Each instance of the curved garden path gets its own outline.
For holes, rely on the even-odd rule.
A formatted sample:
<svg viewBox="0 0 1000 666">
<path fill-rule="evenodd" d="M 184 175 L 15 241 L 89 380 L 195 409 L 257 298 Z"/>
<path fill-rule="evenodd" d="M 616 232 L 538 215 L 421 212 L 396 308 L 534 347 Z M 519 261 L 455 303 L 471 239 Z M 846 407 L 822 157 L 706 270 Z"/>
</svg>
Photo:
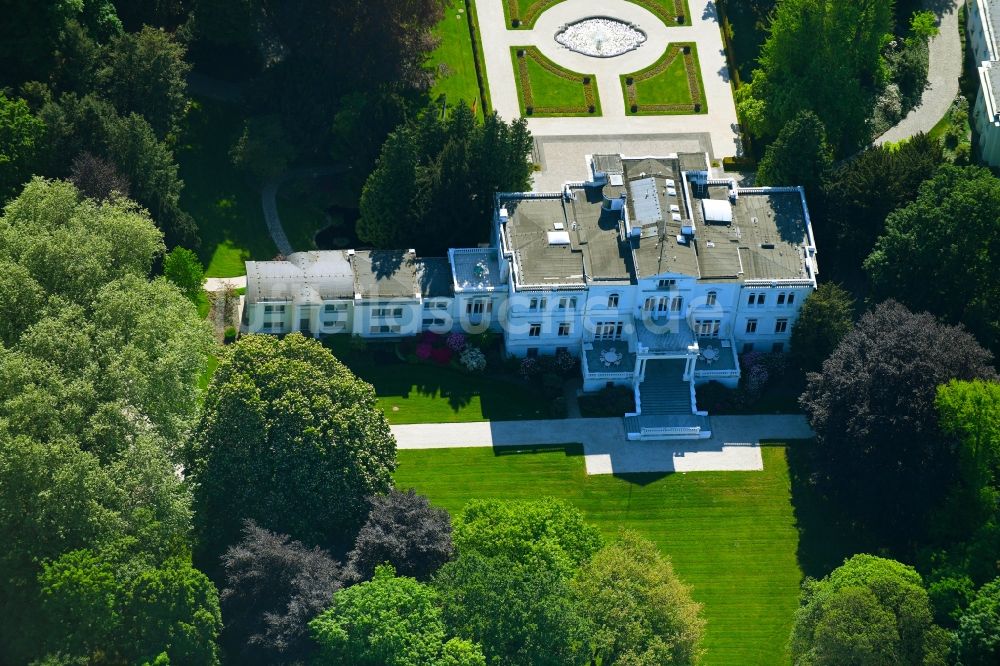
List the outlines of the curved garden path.
<svg viewBox="0 0 1000 666">
<path fill-rule="evenodd" d="M 958 20 L 960 0 L 926 0 L 924 6 L 939 16 L 939 34 L 931 40 L 928 85 L 923 94 L 920 104 L 896 125 L 874 141 L 875 145 L 901 141 L 921 132 L 928 132 L 946 115 L 959 92 L 959 79 L 962 73 L 963 55 Z"/>
<path fill-rule="evenodd" d="M 340 165 L 336 166 L 314 167 L 303 167 L 289 170 L 265 183 L 261 192 L 261 200 L 263 212 L 269 233 L 279 253 L 286 256 L 294 252 L 283 228 L 278 212 L 276 200 L 277 192 L 281 185 L 290 180 L 306 177 L 312 178 L 329 175 L 338 175 L 351 169 L 350 165 Z"/>
</svg>

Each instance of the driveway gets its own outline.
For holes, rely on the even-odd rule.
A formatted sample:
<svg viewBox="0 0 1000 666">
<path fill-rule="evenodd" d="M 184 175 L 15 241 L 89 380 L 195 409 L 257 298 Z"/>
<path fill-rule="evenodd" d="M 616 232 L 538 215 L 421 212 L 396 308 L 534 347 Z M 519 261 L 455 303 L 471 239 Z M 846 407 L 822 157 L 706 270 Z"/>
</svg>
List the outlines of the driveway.
<svg viewBox="0 0 1000 666">
<path fill-rule="evenodd" d="M 566 0 L 541 13 L 532 30 L 508 30 L 505 23 L 502 0 L 475 0 L 491 96 L 498 113 L 507 120 L 520 116 L 514 71 L 510 53 L 511 46 L 535 45 L 550 59 L 574 71 L 595 74 L 603 113 L 602 117 L 530 118 L 528 124 L 533 136 L 587 137 L 605 135 L 690 135 L 708 133 L 712 156 L 718 158 L 737 154 L 738 140 L 736 113 L 718 18 L 713 0 L 688 0 L 693 26 L 667 26 L 646 9 L 624 0 Z M 669 42 L 696 42 L 709 113 L 702 115 L 627 116 L 619 76 L 637 71 L 655 62 L 664 52 Z M 554 36 L 561 26 L 589 16 L 607 16 L 633 23 L 647 33 L 647 41 L 634 51 L 613 58 L 595 58 L 573 52 L 555 42 Z"/>
<path fill-rule="evenodd" d="M 939 34 L 932 39 L 929 46 L 930 52 L 928 87 L 923 93 L 920 104 L 910 111 L 902 121 L 875 140 L 875 144 L 901 141 L 921 132 L 928 132 L 945 116 L 959 92 L 959 79 L 962 72 L 963 56 L 958 19 L 960 0 L 926 0 L 924 5 L 938 15 Z"/>
<path fill-rule="evenodd" d="M 578 443 L 583 445 L 587 474 L 617 474 L 655 472 L 752 471 L 764 469 L 759 445 L 762 440 L 806 439 L 814 436 L 803 415 L 756 415 L 752 416 L 711 416 L 713 437 L 705 440 L 689 441 L 630 442 L 626 439 L 622 418 L 581 418 L 577 419 L 396 425 L 392 429 L 399 449 L 421 449 L 543 445 Z"/>
<path fill-rule="evenodd" d="M 295 251 L 291 245 L 283 228 L 278 212 L 276 200 L 277 192 L 281 185 L 290 180 L 307 177 L 314 178 L 329 175 L 339 175 L 352 168 L 348 165 L 338 165 L 340 166 L 306 167 L 290 170 L 266 182 L 262 188 L 261 197 L 262 208 L 268 230 L 271 237 L 280 254 L 287 256 Z"/>
</svg>

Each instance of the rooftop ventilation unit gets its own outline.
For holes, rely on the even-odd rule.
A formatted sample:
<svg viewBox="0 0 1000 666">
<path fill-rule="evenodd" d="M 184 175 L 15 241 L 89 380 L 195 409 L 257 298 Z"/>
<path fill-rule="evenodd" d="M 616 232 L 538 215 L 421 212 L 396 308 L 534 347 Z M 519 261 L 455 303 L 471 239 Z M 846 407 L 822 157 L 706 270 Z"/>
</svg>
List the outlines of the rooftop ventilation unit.
<svg viewBox="0 0 1000 666">
<path fill-rule="evenodd" d="M 610 185 L 615 186 L 624 186 L 624 181 L 622 174 L 610 174 L 609 181 Z"/>
<path fill-rule="evenodd" d="M 509 213 L 506 207 L 501 207 L 499 210 L 499 217 L 501 222 L 505 222 L 509 220 Z"/>
<path fill-rule="evenodd" d="M 565 228 L 565 224 L 562 222 L 555 222 L 553 226 L 556 231 L 563 231 Z"/>
<path fill-rule="evenodd" d="M 730 224 L 733 220 L 733 213 L 732 206 L 729 201 L 710 199 L 701 199 L 703 217 L 707 222 L 722 223 Z"/>
<path fill-rule="evenodd" d="M 567 246 L 571 244 L 569 233 L 565 231 L 552 231 L 547 233 L 547 241 L 550 246 Z"/>
<path fill-rule="evenodd" d="M 681 225 L 681 232 L 686 236 L 693 236 L 695 232 L 693 221 L 687 220 Z"/>
</svg>

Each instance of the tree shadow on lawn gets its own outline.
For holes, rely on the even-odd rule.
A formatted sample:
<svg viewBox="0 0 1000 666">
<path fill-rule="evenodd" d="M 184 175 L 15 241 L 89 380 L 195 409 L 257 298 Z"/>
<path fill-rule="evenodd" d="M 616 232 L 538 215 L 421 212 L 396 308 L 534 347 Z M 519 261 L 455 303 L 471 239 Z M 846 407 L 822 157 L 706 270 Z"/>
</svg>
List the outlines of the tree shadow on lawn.
<svg viewBox="0 0 1000 666">
<path fill-rule="evenodd" d="M 785 443 L 791 486 L 791 499 L 799 537 L 797 557 L 803 573 L 814 578 L 821 578 L 843 563 L 845 559 L 857 553 L 879 554 L 882 550 L 873 536 L 850 519 L 833 500 L 822 493 L 814 479 L 813 464 L 816 448 L 815 440 L 798 440 Z"/>
<path fill-rule="evenodd" d="M 578 443 L 568 443 L 564 444 L 540 445 L 509 445 L 493 446 L 493 452 L 495 457 L 509 456 L 514 455 L 526 455 L 541 454 L 563 452 L 566 457 L 582 457 L 584 454 L 583 446 Z"/>
</svg>

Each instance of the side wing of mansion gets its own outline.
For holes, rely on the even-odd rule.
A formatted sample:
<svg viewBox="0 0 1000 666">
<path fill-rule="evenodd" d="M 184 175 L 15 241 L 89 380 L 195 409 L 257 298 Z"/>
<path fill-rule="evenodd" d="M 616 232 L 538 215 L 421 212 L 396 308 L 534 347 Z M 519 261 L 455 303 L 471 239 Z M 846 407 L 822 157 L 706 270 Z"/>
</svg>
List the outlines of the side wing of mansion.
<svg viewBox="0 0 1000 666">
<path fill-rule="evenodd" d="M 589 179 L 566 184 L 561 192 L 500 193 L 497 197 L 490 247 L 450 249 L 447 258 L 420 258 L 412 251 L 319 251 L 294 253 L 284 261 L 247 262 L 247 291 L 243 331 L 281 334 L 299 330 L 315 336 L 342 333 L 371 338 L 394 338 L 432 331 L 495 329 L 502 332 L 507 354 L 520 357 L 568 351 L 579 358 L 585 391 L 595 391 L 612 384 L 633 387 L 637 411 L 624 417 L 630 439 L 698 438 L 710 435 L 710 419 L 696 406 L 694 385 L 713 380 L 735 387 L 740 375 L 738 352 L 785 350 L 800 307 L 817 285 L 816 247 L 802 187 L 740 188 L 734 180 L 715 177 L 704 153 L 660 157 L 588 156 Z"/>
</svg>

